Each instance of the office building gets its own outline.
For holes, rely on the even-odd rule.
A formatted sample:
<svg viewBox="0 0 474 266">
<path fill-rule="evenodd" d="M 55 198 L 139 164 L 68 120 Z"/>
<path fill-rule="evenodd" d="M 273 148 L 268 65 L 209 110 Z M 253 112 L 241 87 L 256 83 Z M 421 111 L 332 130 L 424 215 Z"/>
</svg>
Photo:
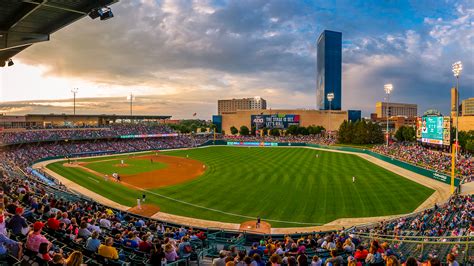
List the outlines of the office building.
<svg viewBox="0 0 474 266">
<path fill-rule="evenodd" d="M 218 114 L 221 115 L 222 113 L 229 112 L 234 112 L 238 110 L 263 110 L 267 108 L 267 105 L 266 100 L 260 97 L 255 97 L 253 98 L 232 99 L 226 100 L 218 100 Z"/>
<path fill-rule="evenodd" d="M 387 117 L 387 105 L 388 107 L 388 111 L 389 117 L 397 116 L 412 117 L 416 117 L 417 115 L 417 105 L 415 104 L 397 103 L 377 102 L 376 105 L 376 113 L 378 118 L 382 118 Z"/>
<path fill-rule="evenodd" d="M 469 98 L 462 101 L 462 116 L 474 116 L 474 98 Z"/>
<path fill-rule="evenodd" d="M 317 99 L 317 108 L 321 110 L 341 110 L 342 95 L 341 84 L 342 62 L 342 33 L 333 31 L 325 30 L 320 35 L 317 42 L 317 91 L 316 95 Z M 327 98 L 328 93 L 334 93 L 334 98 L 330 104 Z"/>
</svg>

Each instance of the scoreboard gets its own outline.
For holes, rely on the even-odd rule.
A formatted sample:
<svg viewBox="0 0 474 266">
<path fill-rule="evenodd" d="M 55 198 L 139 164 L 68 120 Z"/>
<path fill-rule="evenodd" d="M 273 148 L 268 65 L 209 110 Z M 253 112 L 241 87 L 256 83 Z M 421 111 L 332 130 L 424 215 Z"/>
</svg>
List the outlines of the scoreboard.
<svg viewBox="0 0 474 266">
<path fill-rule="evenodd" d="M 259 129 L 263 128 L 274 129 L 272 128 L 282 129 L 286 129 L 290 126 L 294 125 L 299 126 L 300 124 L 300 115 L 286 114 L 273 114 L 271 115 L 251 115 L 251 126 Z"/>
</svg>

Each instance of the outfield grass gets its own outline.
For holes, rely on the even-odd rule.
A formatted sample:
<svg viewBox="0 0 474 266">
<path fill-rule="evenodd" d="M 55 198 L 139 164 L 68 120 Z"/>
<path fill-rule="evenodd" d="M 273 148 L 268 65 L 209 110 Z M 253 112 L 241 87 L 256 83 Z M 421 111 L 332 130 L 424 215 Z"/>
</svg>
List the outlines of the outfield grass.
<svg viewBox="0 0 474 266">
<path fill-rule="evenodd" d="M 167 166 L 165 163 L 155 162 L 151 163 L 150 159 L 130 158 L 122 158 L 120 159 L 106 160 L 95 162 L 90 162 L 84 167 L 86 167 L 100 173 L 110 175 L 115 172 L 119 173 L 123 175 L 132 175 L 161 169 Z M 122 160 L 129 166 L 125 167 L 120 166 Z"/>
<path fill-rule="evenodd" d="M 207 166 L 205 174 L 194 180 L 185 183 L 163 188 L 150 190 L 147 194 L 147 201 L 159 205 L 162 211 L 174 214 L 204 219 L 239 223 L 250 219 L 172 201 L 152 194 L 156 193 L 200 206 L 234 214 L 254 217 L 260 216 L 264 219 L 280 220 L 271 222 L 273 227 L 284 227 L 307 226 L 311 224 L 326 223 L 339 218 L 364 217 L 410 213 L 432 194 L 433 190 L 384 169 L 355 155 L 302 148 L 265 148 L 207 147 L 209 148 L 164 152 L 168 155 L 188 157 L 204 162 Z M 48 168 L 88 188 L 117 202 L 131 206 L 142 193 L 93 177 L 77 168 L 64 168 L 61 162 L 49 164 Z M 352 184 L 352 176 L 356 176 L 356 182 Z M 283 221 L 299 222 L 300 224 L 288 223 Z M 107 157 L 102 157 L 95 160 L 103 160 Z"/>
</svg>

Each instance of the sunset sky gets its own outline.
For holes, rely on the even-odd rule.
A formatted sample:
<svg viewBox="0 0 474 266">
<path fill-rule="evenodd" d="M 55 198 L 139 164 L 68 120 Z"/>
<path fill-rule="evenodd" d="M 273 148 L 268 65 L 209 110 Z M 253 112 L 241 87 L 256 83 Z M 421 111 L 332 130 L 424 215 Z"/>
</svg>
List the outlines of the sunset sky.
<svg viewBox="0 0 474 266">
<path fill-rule="evenodd" d="M 433 107 L 448 115 L 450 90 L 455 81 L 451 71 L 451 63 L 462 59 L 464 68 L 460 81 L 460 99 L 474 97 L 474 1 L 365 1 L 361 0 L 343 1 L 245 1 L 122 0 L 111 6 L 115 17 L 107 21 L 93 20 L 87 17 L 53 34 L 50 41 L 34 45 L 13 58 L 15 63 L 13 67 L 0 68 L 0 112 L 10 114 L 41 113 L 72 113 L 71 88 L 79 88 L 77 113 L 128 114 L 127 95 L 133 92 L 136 96 L 134 114 L 171 115 L 175 118 L 189 118 L 196 112 L 201 119 L 208 119 L 217 112 L 217 99 L 260 96 L 266 99 L 270 108 L 316 108 L 316 39 L 324 28 L 343 32 L 343 109 L 362 109 L 364 117 L 375 111 L 375 102 L 384 99 L 384 83 L 394 83 L 391 101 L 417 103 L 420 114 Z"/>
</svg>

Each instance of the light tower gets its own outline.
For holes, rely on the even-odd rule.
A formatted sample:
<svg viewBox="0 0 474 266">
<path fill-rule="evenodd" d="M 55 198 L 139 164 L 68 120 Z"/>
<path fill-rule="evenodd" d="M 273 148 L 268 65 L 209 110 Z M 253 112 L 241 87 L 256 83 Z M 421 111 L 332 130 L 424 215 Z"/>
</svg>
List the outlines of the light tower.
<svg viewBox="0 0 474 266">
<path fill-rule="evenodd" d="M 335 96 L 334 93 L 328 93 L 327 95 L 327 99 L 329 102 L 329 124 L 328 133 L 331 126 L 331 112 L 332 102 Z"/>
<path fill-rule="evenodd" d="M 73 94 L 73 114 L 76 115 L 76 94 L 77 94 L 79 89 L 77 88 L 72 89 L 71 91 Z"/>
<path fill-rule="evenodd" d="M 388 147 L 389 143 L 389 100 L 390 94 L 393 89 L 393 85 L 391 84 L 385 84 L 384 87 L 385 92 L 387 96 L 387 104 L 386 111 L 387 120 L 386 131 L 386 144 Z"/>
<path fill-rule="evenodd" d="M 452 153 L 451 178 L 451 194 L 454 193 L 454 185 L 455 173 L 456 165 L 458 157 L 458 139 L 459 111 L 459 78 L 463 68 L 462 63 L 461 61 L 457 61 L 452 65 L 452 69 L 454 76 L 456 79 L 456 86 L 457 96 L 455 100 L 456 104 L 456 129 L 455 144 L 453 144 Z"/>
</svg>

